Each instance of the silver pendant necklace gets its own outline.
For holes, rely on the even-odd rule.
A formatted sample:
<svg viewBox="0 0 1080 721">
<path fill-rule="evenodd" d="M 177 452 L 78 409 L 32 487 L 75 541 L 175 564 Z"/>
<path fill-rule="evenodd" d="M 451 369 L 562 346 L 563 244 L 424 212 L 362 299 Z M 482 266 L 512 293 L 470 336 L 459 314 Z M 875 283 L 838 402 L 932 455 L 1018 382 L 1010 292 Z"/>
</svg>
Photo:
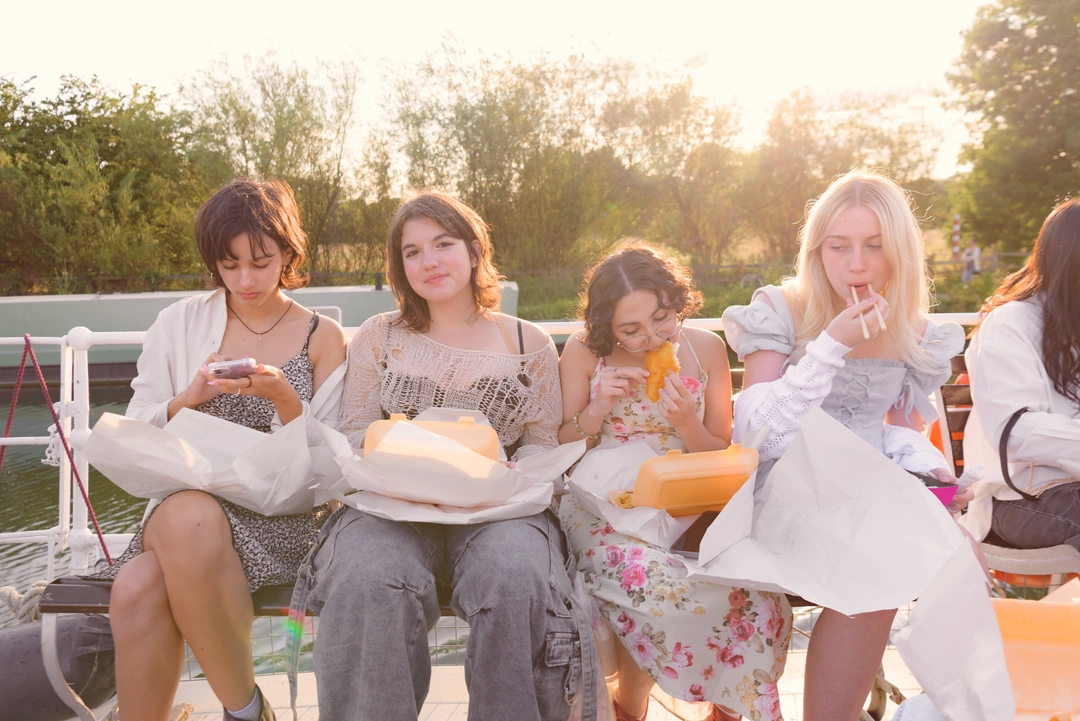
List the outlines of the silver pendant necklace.
<svg viewBox="0 0 1080 721">
<path fill-rule="evenodd" d="M 294 302 L 291 298 L 285 311 L 282 315 L 271 327 L 266 330 L 261 332 L 255 331 L 246 324 L 243 320 L 231 307 L 227 305 L 228 308 L 242 325 L 250 332 L 254 334 L 260 342 L 263 340 L 262 336 L 275 328 L 287 314 L 293 305 Z"/>
</svg>

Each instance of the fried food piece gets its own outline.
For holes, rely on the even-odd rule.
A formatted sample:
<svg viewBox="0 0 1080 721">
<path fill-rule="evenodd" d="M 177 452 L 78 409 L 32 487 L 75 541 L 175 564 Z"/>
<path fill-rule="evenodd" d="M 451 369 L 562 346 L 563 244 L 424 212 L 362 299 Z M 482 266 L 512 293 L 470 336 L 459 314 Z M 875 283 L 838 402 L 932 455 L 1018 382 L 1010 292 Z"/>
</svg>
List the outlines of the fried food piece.
<svg viewBox="0 0 1080 721">
<path fill-rule="evenodd" d="M 625 491 L 620 493 L 614 500 L 615 505 L 623 509 L 633 509 L 633 491 Z"/>
<path fill-rule="evenodd" d="M 677 373 L 681 368 L 676 355 L 678 348 L 669 341 L 666 342 L 654 351 L 645 351 L 645 368 L 649 373 L 646 386 L 646 395 L 654 404 L 660 400 L 659 392 L 663 385 L 668 372 L 673 371 Z"/>
</svg>

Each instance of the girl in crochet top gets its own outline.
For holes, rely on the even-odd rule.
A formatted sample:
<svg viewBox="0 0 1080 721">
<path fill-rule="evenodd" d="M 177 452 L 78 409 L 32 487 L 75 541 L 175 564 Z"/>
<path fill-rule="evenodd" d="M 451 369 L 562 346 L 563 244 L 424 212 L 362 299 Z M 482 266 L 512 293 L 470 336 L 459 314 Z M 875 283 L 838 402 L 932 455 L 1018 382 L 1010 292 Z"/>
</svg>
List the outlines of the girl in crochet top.
<svg viewBox="0 0 1080 721">
<path fill-rule="evenodd" d="M 497 721 L 565 719 L 578 686 L 582 652 L 592 655 L 587 622 L 579 635 L 569 576 L 565 568 L 565 540 L 551 511 L 523 518 L 466 525 L 396 522 L 342 506 L 326 524 L 313 560 L 314 584 L 308 606 L 320 614 L 320 632 L 314 654 L 321 718 L 416 720 L 426 697 L 431 675 L 427 633 L 439 619 L 439 585 L 449 586 L 449 606 L 470 625 L 465 667 L 470 719 Z M 351 342 L 340 428 L 359 449 L 368 424 L 398 412 L 413 417 L 432 406 L 482 411 L 498 434 L 510 463 L 556 446 L 560 415 L 556 348 L 542 328 L 498 313 L 499 287 L 486 225 L 473 209 L 449 195 L 427 190 L 401 203 L 388 234 L 389 276 L 400 312 L 369 318 Z"/>
</svg>

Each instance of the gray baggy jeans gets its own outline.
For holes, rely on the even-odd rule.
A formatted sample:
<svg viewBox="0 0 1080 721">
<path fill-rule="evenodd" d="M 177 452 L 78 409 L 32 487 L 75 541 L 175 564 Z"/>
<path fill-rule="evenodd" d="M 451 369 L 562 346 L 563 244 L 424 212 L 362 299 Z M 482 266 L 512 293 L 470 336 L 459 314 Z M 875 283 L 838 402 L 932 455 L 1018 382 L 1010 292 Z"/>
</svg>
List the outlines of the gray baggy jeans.
<svg viewBox="0 0 1080 721">
<path fill-rule="evenodd" d="M 468 717 L 474 721 L 564 721 L 585 673 L 587 687 L 595 683 L 589 662 L 582 664 L 583 646 L 588 659 L 594 654 L 590 629 L 572 603 L 565 540 L 555 518 L 547 512 L 524 518 L 461 526 L 395 522 L 343 507 L 328 520 L 297 585 L 308 584 L 307 606 L 321 617 L 314 655 L 321 719 L 340 721 L 415 721 L 428 692 L 431 673 L 427 635 L 440 616 L 436 584 L 448 581 L 452 594 L 449 602 L 455 614 L 470 623 L 464 672 L 470 696 Z M 583 697 L 583 718 L 591 717 L 595 710 L 587 692 Z"/>
</svg>

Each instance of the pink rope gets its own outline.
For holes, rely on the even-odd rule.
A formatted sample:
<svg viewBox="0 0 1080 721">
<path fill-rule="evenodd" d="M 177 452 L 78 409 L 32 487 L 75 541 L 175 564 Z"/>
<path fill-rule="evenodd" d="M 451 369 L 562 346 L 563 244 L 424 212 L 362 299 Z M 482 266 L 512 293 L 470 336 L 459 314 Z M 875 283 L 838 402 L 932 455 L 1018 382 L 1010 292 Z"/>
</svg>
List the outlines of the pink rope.
<svg viewBox="0 0 1080 721">
<path fill-rule="evenodd" d="M 28 357 L 29 343 L 28 341 L 24 349 L 17 377 L 3 438 L 7 439 L 9 437 L 13 422 L 14 414 L 22 383 Z M 0 447 L 0 470 L 2 470 L 3 463 L 7 448 L 7 444 Z"/>
<path fill-rule="evenodd" d="M 25 348 L 24 355 L 28 353 L 37 374 L 42 392 L 50 411 L 58 434 L 61 440 L 96 533 L 107 562 L 111 566 L 113 562 L 87 492 L 78 470 L 71 447 L 62 429 L 62 425 L 54 407 L 40 366 L 32 348 L 29 334 L 24 334 L 25 342 Z"/>
</svg>

